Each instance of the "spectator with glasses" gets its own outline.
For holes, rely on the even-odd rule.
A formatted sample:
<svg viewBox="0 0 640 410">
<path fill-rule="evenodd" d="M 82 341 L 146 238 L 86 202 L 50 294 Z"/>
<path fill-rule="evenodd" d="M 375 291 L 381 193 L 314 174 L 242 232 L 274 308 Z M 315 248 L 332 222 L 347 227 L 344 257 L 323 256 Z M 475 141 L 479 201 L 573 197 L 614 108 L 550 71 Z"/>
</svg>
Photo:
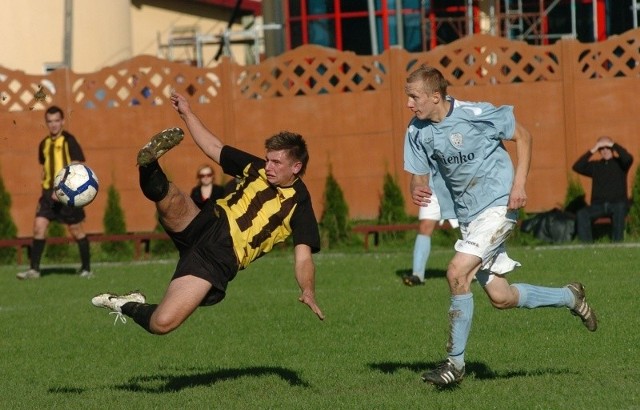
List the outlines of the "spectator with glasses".
<svg viewBox="0 0 640 410">
<path fill-rule="evenodd" d="M 190 196 L 198 207 L 202 209 L 207 200 L 211 199 L 214 201 L 224 197 L 225 190 L 223 186 L 214 183 L 215 173 L 212 166 L 206 165 L 202 165 L 198 170 L 197 175 L 198 183 L 192 190 Z"/>
</svg>

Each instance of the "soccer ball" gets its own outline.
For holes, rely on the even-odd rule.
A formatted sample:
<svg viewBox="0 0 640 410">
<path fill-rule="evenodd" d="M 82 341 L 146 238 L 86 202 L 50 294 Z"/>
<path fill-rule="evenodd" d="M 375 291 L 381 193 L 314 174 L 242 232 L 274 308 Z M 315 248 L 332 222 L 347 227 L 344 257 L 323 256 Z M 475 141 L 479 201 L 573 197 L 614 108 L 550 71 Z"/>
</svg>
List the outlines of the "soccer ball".
<svg viewBox="0 0 640 410">
<path fill-rule="evenodd" d="M 58 199 L 64 204 L 75 207 L 84 207 L 93 201 L 97 194 L 99 186 L 98 179 L 95 173 L 87 166 L 83 164 L 71 164 L 61 169 L 54 178 L 54 191 Z"/>
</svg>

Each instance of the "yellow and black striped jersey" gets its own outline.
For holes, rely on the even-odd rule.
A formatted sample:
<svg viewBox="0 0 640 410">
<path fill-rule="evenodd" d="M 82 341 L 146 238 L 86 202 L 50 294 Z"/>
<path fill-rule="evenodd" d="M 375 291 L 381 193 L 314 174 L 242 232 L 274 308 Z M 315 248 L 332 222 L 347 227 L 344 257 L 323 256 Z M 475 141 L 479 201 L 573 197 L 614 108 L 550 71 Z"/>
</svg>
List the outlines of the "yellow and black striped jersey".
<svg viewBox="0 0 640 410">
<path fill-rule="evenodd" d="M 75 161 L 84 163 L 85 159 L 82 149 L 73 135 L 63 130 L 59 135 L 54 138 L 50 136 L 45 137 L 41 142 L 39 146 L 39 162 L 43 167 L 43 174 L 42 185 L 43 189 L 53 189 L 53 181 L 57 172 L 67 165 Z"/>
<path fill-rule="evenodd" d="M 217 205 L 224 210 L 228 218 L 234 247 L 241 269 L 245 268 L 253 261 L 271 250 L 275 244 L 282 242 L 292 234 L 294 245 L 303 244 L 309 245 L 314 253 L 320 251 L 320 239 L 317 221 L 312 206 L 310 195 L 303 181 L 299 177 L 291 186 L 285 187 L 274 186 L 268 182 L 264 168 L 265 160 L 229 146 L 223 146 L 220 157 L 220 164 L 226 174 L 239 178 L 237 189 L 224 198 L 217 200 Z"/>
</svg>

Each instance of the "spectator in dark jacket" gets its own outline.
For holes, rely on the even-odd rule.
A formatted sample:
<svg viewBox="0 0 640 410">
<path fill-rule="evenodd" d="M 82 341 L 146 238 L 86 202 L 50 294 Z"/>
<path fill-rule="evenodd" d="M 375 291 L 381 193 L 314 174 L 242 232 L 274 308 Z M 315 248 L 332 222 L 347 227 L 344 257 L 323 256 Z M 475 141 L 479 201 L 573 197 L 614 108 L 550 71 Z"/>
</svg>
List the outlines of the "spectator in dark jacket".
<svg viewBox="0 0 640 410">
<path fill-rule="evenodd" d="M 198 169 L 197 176 L 198 182 L 196 186 L 192 188 L 190 196 L 198 207 L 202 209 L 206 201 L 211 200 L 215 201 L 225 196 L 225 188 L 214 183 L 215 179 L 215 174 L 212 166 L 204 165 Z"/>
<path fill-rule="evenodd" d="M 627 175 L 634 158 L 620 145 L 616 143 L 609 137 L 604 136 L 599 138 L 593 148 L 580 157 L 573 166 L 574 171 L 592 179 L 591 203 L 577 212 L 577 238 L 584 242 L 593 242 L 592 227 L 592 221 L 597 218 L 606 216 L 611 218 L 611 237 L 614 242 L 622 241 L 624 237 L 625 220 L 629 207 L 629 202 L 627 190 Z M 590 159 L 597 151 L 600 155 L 600 159 Z"/>
</svg>

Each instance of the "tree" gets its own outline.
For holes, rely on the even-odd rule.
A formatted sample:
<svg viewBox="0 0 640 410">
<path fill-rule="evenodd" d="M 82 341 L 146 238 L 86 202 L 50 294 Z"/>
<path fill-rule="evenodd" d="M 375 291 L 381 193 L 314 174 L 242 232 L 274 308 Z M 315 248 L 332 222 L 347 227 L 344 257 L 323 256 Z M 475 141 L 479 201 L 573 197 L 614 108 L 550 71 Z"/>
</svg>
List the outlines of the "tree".
<svg viewBox="0 0 640 410">
<path fill-rule="evenodd" d="M 574 175 L 570 174 L 568 178 L 568 185 L 563 206 L 563 209 L 567 212 L 574 214 L 582 207 L 586 206 L 585 193 L 584 189 L 581 184 L 579 178 Z"/>
<path fill-rule="evenodd" d="M 175 246 L 171 240 L 155 240 L 151 242 L 151 252 L 156 255 L 166 255 L 177 251 Z M 153 232 L 165 233 L 165 229 L 163 227 L 160 223 L 158 214 L 156 212 L 156 218 L 157 222 Z"/>
<path fill-rule="evenodd" d="M 11 216 L 10 212 L 12 203 L 10 193 L 6 190 L 3 178 L 0 174 L 0 238 L 5 239 L 11 239 L 17 237 L 17 228 Z M 12 263 L 15 259 L 16 249 L 12 247 L 8 247 L 6 248 L 0 248 L 0 263 Z"/>
<path fill-rule="evenodd" d="M 343 192 L 337 181 L 334 177 L 330 169 L 325 183 L 324 202 L 324 210 L 321 219 L 320 225 L 322 236 L 325 241 L 327 246 L 331 246 L 336 245 L 347 240 L 349 233 L 349 209 L 344 197 Z"/>
<path fill-rule="evenodd" d="M 103 219 L 103 225 L 105 234 L 123 234 L 127 233 L 125 217 L 123 210 L 120 204 L 120 196 L 114 185 L 110 185 L 108 189 L 108 194 L 107 205 Z M 118 241 L 116 242 L 105 242 L 101 243 L 101 248 L 106 254 L 131 257 L 132 253 L 131 243 Z"/>
<path fill-rule="evenodd" d="M 384 178 L 383 190 L 378 221 L 379 224 L 390 224 L 402 222 L 407 222 L 408 218 L 405 209 L 405 204 L 401 189 L 392 175 L 387 172 Z"/>
<path fill-rule="evenodd" d="M 632 188 L 632 203 L 628 214 L 627 219 L 626 229 L 627 233 L 630 237 L 635 239 L 640 238 L 640 167 L 637 167 Z"/>
<path fill-rule="evenodd" d="M 401 190 L 395 179 L 391 174 L 387 172 L 384 177 L 383 192 L 381 200 L 378 222 L 381 225 L 404 223 L 409 220 L 405 210 L 405 204 L 403 195 Z M 388 239 L 395 239 L 404 237 L 407 232 L 389 232 L 381 234 L 381 236 Z"/>
</svg>

